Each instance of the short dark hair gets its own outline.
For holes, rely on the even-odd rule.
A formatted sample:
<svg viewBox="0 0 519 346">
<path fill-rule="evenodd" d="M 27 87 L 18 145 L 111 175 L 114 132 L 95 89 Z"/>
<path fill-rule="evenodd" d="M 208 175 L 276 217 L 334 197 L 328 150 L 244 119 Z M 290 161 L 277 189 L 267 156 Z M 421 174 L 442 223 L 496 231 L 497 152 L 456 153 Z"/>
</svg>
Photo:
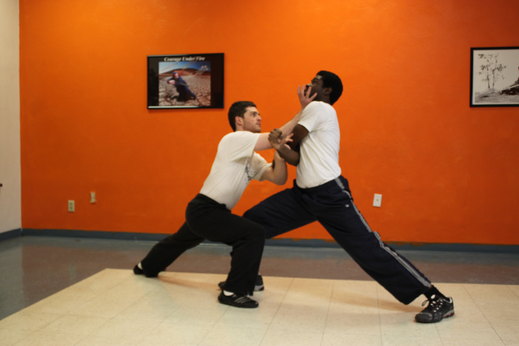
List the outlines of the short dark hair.
<svg viewBox="0 0 519 346">
<path fill-rule="evenodd" d="M 330 97 L 330 103 L 333 105 L 340 97 L 343 91 L 343 87 L 341 79 L 335 74 L 331 72 L 322 70 L 316 74 L 322 77 L 323 85 L 324 88 L 331 88 L 332 90 Z"/>
<path fill-rule="evenodd" d="M 234 132 L 236 129 L 235 118 L 239 116 L 239 117 L 243 117 L 248 107 L 256 107 L 256 106 L 253 102 L 249 101 L 238 101 L 233 103 L 229 109 L 228 113 L 228 117 L 229 123 Z"/>
</svg>

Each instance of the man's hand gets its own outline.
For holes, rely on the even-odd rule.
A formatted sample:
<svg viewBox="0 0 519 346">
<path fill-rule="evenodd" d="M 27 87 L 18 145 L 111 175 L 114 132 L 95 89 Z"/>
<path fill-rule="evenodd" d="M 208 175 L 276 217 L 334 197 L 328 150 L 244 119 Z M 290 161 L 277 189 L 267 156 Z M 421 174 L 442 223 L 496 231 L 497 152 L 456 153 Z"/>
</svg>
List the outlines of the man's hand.
<svg viewBox="0 0 519 346">
<path fill-rule="evenodd" d="M 301 109 L 303 109 L 311 102 L 316 98 L 317 94 L 317 93 L 312 94 L 311 96 L 312 89 L 310 85 L 306 85 L 304 86 L 298 86 L 297 91 L 299 100 L 301 105 Z"/>
<path fill-rule="evenodd" d="M 295 166 L 299 163 L 299 153 L 291 149 L 287 143 L 294 141 L 292 140 L 293 133 L 287 136 L 283 136 L 282 131 L 278 129 L 273 129 L 269 134 L 268 140 L 273 148 L 276 149 L 276 153 L 283 159 L 288 163 Z"/>
<path fill-rule="evenodd" d="M 282 131 L 278 129 L 273 129 L 269 134 L 269 135 L 268 139 L 274 149 L 278 150 L 283 147 L 288 145 L 287 144 L 287 143 L 292 141 L 292 134 L 291 134 L 287 136 L 283 136 Z"/>
<path fill-rule="evenodd" d="M 274 149 L 279 149 L 281 141 L 282 133 L 282 131 L 278 129 L 273 129 L 269 134 L 268 139 Z"/>
</svg>

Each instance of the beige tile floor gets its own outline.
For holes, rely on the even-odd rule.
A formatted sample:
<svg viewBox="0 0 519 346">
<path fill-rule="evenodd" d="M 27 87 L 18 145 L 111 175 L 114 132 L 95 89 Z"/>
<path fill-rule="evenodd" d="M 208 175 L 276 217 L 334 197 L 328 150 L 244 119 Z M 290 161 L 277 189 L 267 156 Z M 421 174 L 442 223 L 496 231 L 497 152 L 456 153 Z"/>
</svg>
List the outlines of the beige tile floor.
<svg viewBox="0 0 519 346">
<path fill-rule="evenodd" d="M 421 310 L 421 298 L 407 306 L 400 304 L 375 282 L 367 281 L 318 279 L 279 277 L 265 277 L 266 291 L 254 294 L 261 306 L 257 309 L 239 309 L 219 304 L 216 299 L 218 292 L 216 284 L 226 276 L 218 274 L 164 272 L 155 280 L 133 275 L 130 270 L 105 269 L 0 321 L 0 345 L 241 345 L 519 345 L 519 285 L 464 284 L 436 284 L 455 298 L 456 315 L 437 324 L 425 325 L 413 322 L 414 314 Z"/>
</svg>

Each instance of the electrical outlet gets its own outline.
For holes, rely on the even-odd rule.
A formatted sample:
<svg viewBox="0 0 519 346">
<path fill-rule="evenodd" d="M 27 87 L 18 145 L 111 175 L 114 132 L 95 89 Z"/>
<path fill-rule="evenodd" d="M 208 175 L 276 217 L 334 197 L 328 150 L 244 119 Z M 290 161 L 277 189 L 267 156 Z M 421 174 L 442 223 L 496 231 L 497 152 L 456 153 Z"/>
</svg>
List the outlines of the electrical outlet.
<svg viewBox="0 0 519 346">
<path fill-rule="evenodd" d="M 381 207 L 382 199 L 382 194 L 379 194 L 375 193 L 374 195 L 373 202 L 373 206 L 376 207 Z"/>
<path fill-rule="evenodd" d="M 75 212 L 75 201 L 73 200 L 68 200 L 68 212 L 72 212 L 71 213 Z"/>
<path fill-rule="evenodd" d="M 96 196 L 96 192 L 92 191 L 90 193 L 90 202 L 91 204 L 95 204 L 97 201 Z"/>
</svg>

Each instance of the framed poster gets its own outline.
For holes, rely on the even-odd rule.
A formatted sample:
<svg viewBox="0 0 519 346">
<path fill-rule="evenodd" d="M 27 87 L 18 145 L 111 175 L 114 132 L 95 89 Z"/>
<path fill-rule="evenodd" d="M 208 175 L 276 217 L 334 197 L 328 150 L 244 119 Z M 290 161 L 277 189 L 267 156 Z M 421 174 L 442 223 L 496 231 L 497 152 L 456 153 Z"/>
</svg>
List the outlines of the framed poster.
<svg viewBox="0 0 519 346">
<path fill-rule="evenodd" d="M 519 106 L 519 47 L 486 47 L 481 48 L 471 48 L 471 84 L 470 107 L 476 107 L 503 106 Z"/>
<path fill-rule="evenodd" d="M 223 108 L 224 81 L 224 57 L 223 53 L 207 54 L 165 55 L 148 56 L 148 83 L 147 108 L 152 109 L 193 108 Z"/>
</svg>

